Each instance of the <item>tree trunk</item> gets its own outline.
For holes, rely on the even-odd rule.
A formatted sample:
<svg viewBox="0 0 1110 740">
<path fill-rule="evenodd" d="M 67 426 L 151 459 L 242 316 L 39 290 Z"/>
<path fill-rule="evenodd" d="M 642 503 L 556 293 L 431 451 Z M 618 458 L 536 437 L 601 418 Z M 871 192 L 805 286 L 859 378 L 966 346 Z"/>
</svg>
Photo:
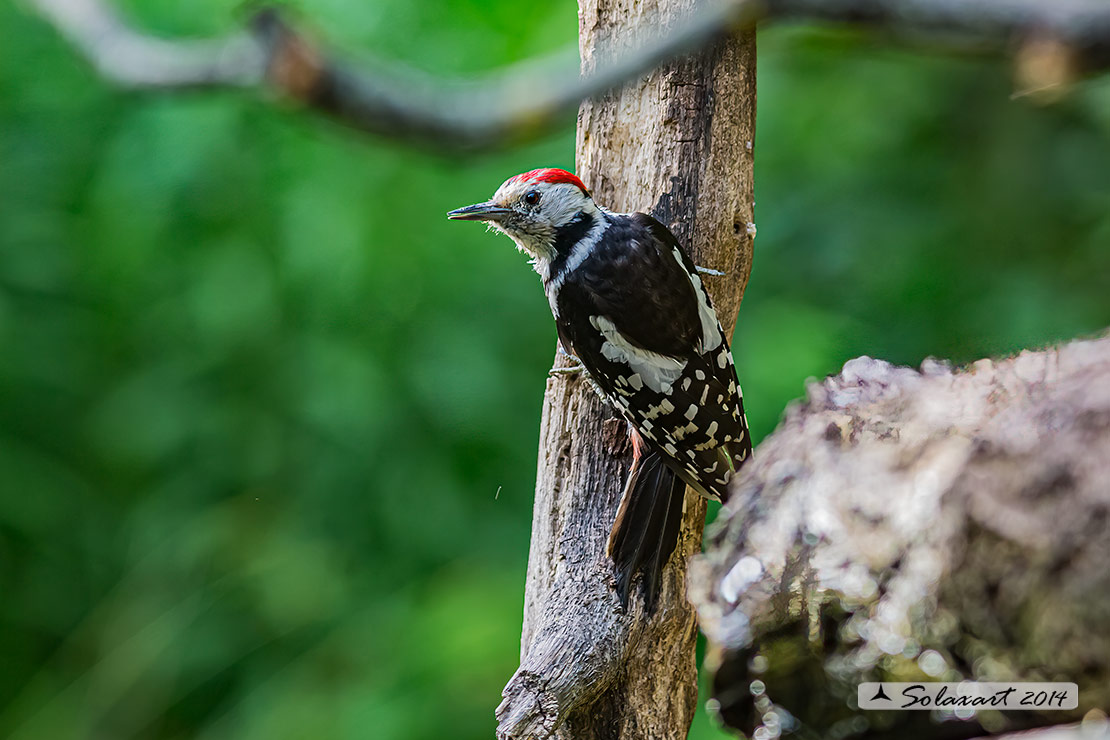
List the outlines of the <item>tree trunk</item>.
<svg viewBox="0 0 1110 740">
<path fill-rule="evenodd" d="M 927 739 L 964 737 L 1083 718 L 1088 711 L 1110 708 L 1110 352 L 1110 338 L 1081 341 L 996 362 L 984 359 L 959 372 L 931 360 L 919 372 L 863 357 L 848 362 L 840 375 L 810 385 L 805 402 L 790 408 L 776 432 L 761 443 L 753 462 L 737 480 L 706 551 L 690 569 L 690 594 L 698 607 L 716 668 L 714 690 L 724 721 L 750 735 L 771 733 L 787 724 L 814 739 L 872 736 Z M 1064 681 L 1079 684 L 1079 709 L 1074 711 L 1000 713 L 981 710 L 975 721 L 935 724 L 925 712 L 862 712 L 851 709 L 858 684 L 864 681 L 964 681 Z"/>
<path fill-rule="evenodd" d="M 559 375 L 548 380 L 543 414 L 531 548 L 526 588 L 521 665 L 506 687 L 497 713 L 499 738 L 650 738 L 661 740 L 685 738 L 697 703 L 696 617 L 685 596 L 686 562 L 700 548 L 705 514 L 704 500 L 689 492 L 679 545 L 665 572 L 659 604 L 651 616 L 636 595 L 626 614 L 618 604 L 611 561 L 604 554 L 631 458 L 626 425 L 611 412 L 583 380 Z M 647 211 L 669 226 L 700 266 L 723 271 L 725 276 L 704 279 L 723 324 L 730 332 L 751 267 L 754 232 L 752 175 L 755 103 L 755 34 L 720 39 L 700 53 L 664 65 L 642 79 L 581 106 L 578 129 L 578 172 L 598 202 L 616 211 Z M 580 44 L 584 71 L 590 71 L 603 57 L 634 47 L 645 33 L 662 33 L 696 7 L 693 0 L 580 0 Z"/>
</svg>

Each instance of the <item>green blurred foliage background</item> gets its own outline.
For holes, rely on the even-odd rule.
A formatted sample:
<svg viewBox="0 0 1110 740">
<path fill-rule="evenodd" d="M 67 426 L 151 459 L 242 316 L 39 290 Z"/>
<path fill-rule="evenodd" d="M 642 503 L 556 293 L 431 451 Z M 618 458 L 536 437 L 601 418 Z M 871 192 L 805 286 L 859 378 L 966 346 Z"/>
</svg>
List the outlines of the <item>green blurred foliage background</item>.
<svg viewBox="0 0 1110 740">
<path fill-rule="evenodd" d="M 9 3 L 0 4 L 0 738 L 236 738 L 489 738 L 500 689 L 516 664 L 542 390 L 554 347 L 553 325 L 537 281 L 508 241 L 444 219 L 445 210 L 484 198 L 509 174 L 543 165 L 573 167 L 573 123 L 537 146 L 458 161 L 363 137 L 307 114 L 235 94 L 126 97 L 103 85 L 44 24 Z M 1110 323 L 1110 85 L 1095 81 L 1052 108 L 1011 100 L 1009 69 L 1002 63 L 904 53 L 857 33 L 781 28 L 760 35 L 757 257 L 735 338 L 735 351 L 756 438 L 768 433 L 809 376 L 823 376 L 861 352 L 913 365 L 930 354 L 964 361 L 1099 330 Z M 575 44 L 576 14 L 573 2 L 522 4 L 505 0 L 303 0 L 299 8 L 338 46 L 461 76 Z M 171 35 L 214 34 L 242 22 L 236 0 L 171 3 L 131 0 L 122 7 L 148 28 Z M 721 737 L 702 712 L 691 737 Z"/>
</svg>

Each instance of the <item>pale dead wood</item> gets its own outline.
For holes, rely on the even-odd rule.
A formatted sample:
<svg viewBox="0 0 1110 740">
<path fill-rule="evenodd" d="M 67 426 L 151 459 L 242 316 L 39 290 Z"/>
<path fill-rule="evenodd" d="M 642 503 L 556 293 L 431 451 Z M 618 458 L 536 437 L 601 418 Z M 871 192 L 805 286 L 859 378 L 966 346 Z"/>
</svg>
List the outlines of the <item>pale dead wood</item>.
<svg viewBox="0 0 1110 740">
<path fill-rule="evenodd" d="M 621 612 L 614 589 L 612 564 L 603 552 L 626 476 L 629 453 L 625 428 L 582 381 L 556 377 L 547 382 L 526 596 L 521 667 L 506 687 L 498 713 L 500 738 L 685 738 L 696 706 L 695 615 L 684 595 L 686 559 L 700 548 L 706 504 L 689 493 L 680 543 L 666 570 L 658 610 L 648 618 L 637 595 L 628 614 Z M 618 92 L 582 104 L 578 130 L 578 171 L 600 203 L 617 210 L 641 210 L 654 214 L 690 246 L 698 264 L 726 272 L 724 277 L 705 277 L 722 321 L 731 328 L 751 266 L 753 206 L 752 174 L 755 100 L 754 36 L 748 34 L 715 44 L 700 55 L 671 62 Z M 605 63 L 598 50 L 619 54 L 641 26 L 670 27 L 694 6 L 687 0 L 584 0 L 580 5 L 581 52 L 586 73 Z"/>
<path fill-rule="evenodd" d="M 1077 342 L 996 362 L 985 359 L 958 373 L 941 363 L 927 362 L 920 372 L 865 358 L 850 361 L 839 376 L 810 385 L 805 402 L 790 408 L 778 430 L 758 447 L 752 465 L 741 474 L 706 554 L 691 569 L 691 593 L 716 652 L 716 692 L 724 719 L 749 734 L 761 725 L 799 723 L 814 737 L 875 734 L 893 727 L 898 738 L 956 737 L 1077 719 L 1093 708 L 1110 708 L 1110 412 L 1110 338 Z M 859 682 L 933 680 L 1072 681 L 1080 686 L 1079 712 L 1019 713 L 1007 719 L 986 712 L 979 721 L 939 728 L 913 713 L 856 713 L 848 707 Z M 752 694 L 751 681 L 763 681 L 763 694 Z"/>
</svg>

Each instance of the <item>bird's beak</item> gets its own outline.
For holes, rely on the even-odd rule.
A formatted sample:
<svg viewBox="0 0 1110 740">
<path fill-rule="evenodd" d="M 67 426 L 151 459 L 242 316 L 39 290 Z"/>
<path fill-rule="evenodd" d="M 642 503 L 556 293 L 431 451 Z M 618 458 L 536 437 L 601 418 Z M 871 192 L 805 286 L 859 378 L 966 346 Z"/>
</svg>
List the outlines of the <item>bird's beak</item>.
<svg viewBox="0 0 1110 740">
<path fill-rule="evenodd" d="M 512 209 L 501 206 L 491 202 L 485 202 L 460 208 L 447 213 L 448 218 L 454 220 L 498 221 L 512 213 Z"/>
</svg>

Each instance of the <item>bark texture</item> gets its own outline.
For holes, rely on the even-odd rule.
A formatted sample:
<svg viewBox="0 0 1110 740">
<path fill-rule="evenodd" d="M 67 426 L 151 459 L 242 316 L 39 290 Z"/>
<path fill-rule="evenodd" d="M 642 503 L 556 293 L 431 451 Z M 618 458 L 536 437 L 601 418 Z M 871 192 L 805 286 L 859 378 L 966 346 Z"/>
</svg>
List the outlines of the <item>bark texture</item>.
<svg viewBox="0 0 1110 740">
<path fill-rule="evenodd" d="M 633 739 L 678 740 L 685 738 L 698 700 L 695 657 L 696 617 L 685 596 L 686 561 L 700 548 L 706 504 L 689 491 L 679 544 L 665 571 L 659 604 L 652 616 L 645 615 L 638 593 L 626 614 L 618 604 L 611 561 L 603 554 L 631 460 L 626 428 L 581 379 L 559 376 L 549 379 L 545 397 L 525 607 L 520 668 L 507 685 L 497 714 L 499 738 Z M 581 105 L 578 129 L 578 172 L 600 204 L 618 211 L 645 211 L 669 226 L 701 266 L 723 271 L 725 276 L 704 278 L 723 324 L 731 330 L 751 266 L 754 233 L 752 173 L 755 101 L 755 42 L 752 33 L 717 40 L 699 54 L 668 63 L 642 79 Z M 580 41 L 584 72 L 636 46 L 645 31 L 664 32 L 694 9 L 694 0 L 581 0 Z"/>
<path fill-rule="evenodd" d="M 691 594 L 713 646 L 716 699 L 725 722 L 757 737 L 773 737 L 785 729 L 804 729 L 810 737 L 894 736 L 912 738 L 953 738 L 1102 716 L 1110 701 L 1110 337 L 1069 344 L 1000 361 L 982 360 L 958 372 L 941 363 L 927 362 L 919 372 L 863 357 L 848 362 L 840 375 L 809 386 L 806 401 L 790 408 L 778 430 L 760 445 L 752 465 L 737 480 L 705 554 L 691 567 Z M 1071 681 L 1081 688 L 1076 712 L 980 713 L 976 721 L 951 721 L 939 726 L 925 712 L 865 713 L 851 709 L 859 681 L 967 680 L 1002 681 Z"/>
</svg>

